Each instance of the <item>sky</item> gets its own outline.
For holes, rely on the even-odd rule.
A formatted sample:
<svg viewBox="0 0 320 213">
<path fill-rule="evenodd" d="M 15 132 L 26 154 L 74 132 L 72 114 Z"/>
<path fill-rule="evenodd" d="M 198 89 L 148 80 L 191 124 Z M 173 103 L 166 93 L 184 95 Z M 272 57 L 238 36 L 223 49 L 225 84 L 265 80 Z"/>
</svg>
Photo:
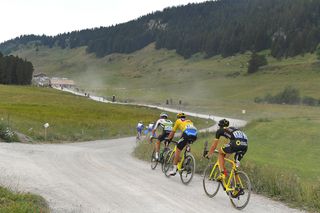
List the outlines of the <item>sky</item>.
<svg viewBox="0 0 320 213">
<path fill-rule="evenodd" d="M 155 11 L 162 10 L 167 7 L 203 2 L 208 0 L 0 0 L 0 18 L 1 22 L 0 29 L 0 43 L 18 36 L 27 34 L 46 35 L 55 35 L 61 33 L 103 26 L 110 26 L 114 24 L 123 23 Z"/>
</svg>

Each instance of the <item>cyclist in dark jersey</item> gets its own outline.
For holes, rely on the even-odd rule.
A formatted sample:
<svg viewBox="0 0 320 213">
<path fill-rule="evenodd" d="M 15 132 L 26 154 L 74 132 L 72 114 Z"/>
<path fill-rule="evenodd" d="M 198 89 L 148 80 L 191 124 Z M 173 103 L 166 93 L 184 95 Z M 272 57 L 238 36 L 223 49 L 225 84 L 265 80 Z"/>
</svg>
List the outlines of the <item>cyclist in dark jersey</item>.
<svg viewBox="0 0 320 213">
<path fill-rule="evenodd" d="M 228 139 L 229 139 L 229 143 L 224 145 L 220 150 L 219 148 L 219 157 L 218 155 L 220 167 L 222 171 L 220 179 L 224 179 L 226 177 L 227 173 L 226 169 L 224 165 L 224 158 L 226 154 L 230 154 L 235 153 L 235 160 L 236 160 L 240 161 L 246 152 L 248 148 L 248 139 L 245 133 L 238 129 L 234 127 L 229 127 L 229 121 L 225 119 L 223 119 L 218 122 L 219 129 L 217 130 L 215 138 L 209 152 L 207 156 L 210 158 L 217 146 L 220 140 L 220 137 L 224 137 Z"/>
</svg>

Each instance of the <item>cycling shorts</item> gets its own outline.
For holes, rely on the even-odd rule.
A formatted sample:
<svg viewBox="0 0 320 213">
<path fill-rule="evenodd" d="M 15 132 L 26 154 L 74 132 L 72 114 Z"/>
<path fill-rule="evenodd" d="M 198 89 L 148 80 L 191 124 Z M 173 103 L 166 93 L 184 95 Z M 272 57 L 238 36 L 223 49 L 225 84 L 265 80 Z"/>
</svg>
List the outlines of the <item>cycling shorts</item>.
<svg viewBox="0 0 320 213">
<path fill-rule="evenodd" d="M 163 132 L 160 136 L 159 134 L 158 140 L 161 142 L 165 140 L 166 137 L 167 139 L 168 135 L 169 137 L 170 131 L 163 131 Z"/>
<path fill-rule="evenodd" d="M 246 141 L 236 140 L 231 140 L 229 143 L 224 145 L 221 149 L 225 154 L 237 153 L 241 153 L 240 152 L 244 155 L 246 152 L 248 148 L 248 143 Z"/>
<path fill-rule="evenodd" d="M 181 137 L 178 142 L 177 147 L 180 151 L 181 150 L 189 143 L 192 144 L 195 140 L 196 142 L 197 136 L 197 131 L 195 130 L 196 131 L 183 132 L 182 136 Z"/>
</svg>

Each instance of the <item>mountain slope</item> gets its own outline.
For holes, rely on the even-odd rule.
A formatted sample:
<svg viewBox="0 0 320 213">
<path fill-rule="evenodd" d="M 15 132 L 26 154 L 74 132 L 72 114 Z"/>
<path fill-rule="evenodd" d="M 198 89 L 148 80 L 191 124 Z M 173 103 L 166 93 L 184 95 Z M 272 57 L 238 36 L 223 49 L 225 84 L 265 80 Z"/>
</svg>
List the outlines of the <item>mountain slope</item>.
<svg viewBox="0 0 320 213">
<path fill-rule="evenodd" d="M 99 58 L 112 53 L 131 53 L 142 48 L 155 41 L 157 49 L 161 48 L 174 49 L 179 54 L 187 58 L 198 52 L 204 52 L 208 57 L 219 54 L 228 56 L 249 50 L 260 51 L 264 49 L 271 49 L 271 55 L 275 57 L 291 56 L 314 51 L 320 41 L 320 27 L 319 23 L 320 13 L 320 2 L 315 0 L 220 0 L 218 1 L 210 1 L 199 4 L 191 4 L 184 6 L 168 8 L 160 12 L 156 12 L 126 23 L 108 27 L 103 27 L 61 34 L 53 37 L 29 35 L 20 37 L 0 44 L 0 50 L 6 54 L 18 49 L 19 45 L 31 43 L 51 47 L 56 46 L 73 48 L 85 46 L 88 53 L 95 53 Z"/>
</svg>

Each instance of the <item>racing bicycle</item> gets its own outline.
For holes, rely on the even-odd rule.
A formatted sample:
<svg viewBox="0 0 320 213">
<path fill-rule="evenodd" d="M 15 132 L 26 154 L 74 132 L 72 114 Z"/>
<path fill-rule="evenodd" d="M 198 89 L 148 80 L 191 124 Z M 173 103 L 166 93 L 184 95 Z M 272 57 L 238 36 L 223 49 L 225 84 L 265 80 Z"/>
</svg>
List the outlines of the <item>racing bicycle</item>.
<svg viewBox="0 0 320 213">
<path fill-rule="evenodd" d="M 237 170 L 240 164 L 238 160 L 238 155 L 237 153 L 234 160 L 229 159 L 224 157 L 226 163 L 230 163 L 232 168 L 229 176 L 224 179 L 220 180 L 218 177 L 220 176 L 221 170 L 218 159 L 216 163 L 210 163 L 206 168 L 204 172 L 203 179 L 203 187 L 205 192 L 208 197 L 213 198 L 218 192 L 221 185 L 227 194 L 234 208 L 239 209 L 239 210 L 245 208 L 249 201 L 251 193 L 251 184 L 250 180 L 248 176 L 245 172 Z M 219 152 L 216 149 L 215 152 Z"/>
<path fill-rule="evenodd" d="M 178 173 L 180 174 L 180 178 L 182 182 L 182 183 L 186 185 L 190 183 L 194 175 L 196 166 L 195 161 L 195 159 L 191 152 L 190 143 L 188 143 L 185 148 L 184 151 L 183 155 L 180 161 L 177 165 Z M 173 166 L 173 162 L 176 150 L 177 150 L 177 146 L 178 142 L 176 141 L 172 141 L 175 145 L 175 146 L 173 150 L 169 150 L 166 155 L 163 166 L 163 171 L 167 177 L 170 177 L 169 172 L 169 171 Z"/>
<path fill-rule="evenodd" d="M 151 168 L 152 170 L 156 169 L 156 168 L 159 162 L 161 164 L 161 168 L 163 172 L 164 170 L 164 160 L 167 154 L 171 149 L 169 145 L 170 142 L 167 140 L 165 140 L 164 143 L 164 147 L 162 148 L 160 148 L 159 157 L 157 161 L 156 156 L 156 152 L 154 148 L 151 157 Z M 158 139 L 159 138 L 153 137 L 150 140 Z"/>
</svg>

